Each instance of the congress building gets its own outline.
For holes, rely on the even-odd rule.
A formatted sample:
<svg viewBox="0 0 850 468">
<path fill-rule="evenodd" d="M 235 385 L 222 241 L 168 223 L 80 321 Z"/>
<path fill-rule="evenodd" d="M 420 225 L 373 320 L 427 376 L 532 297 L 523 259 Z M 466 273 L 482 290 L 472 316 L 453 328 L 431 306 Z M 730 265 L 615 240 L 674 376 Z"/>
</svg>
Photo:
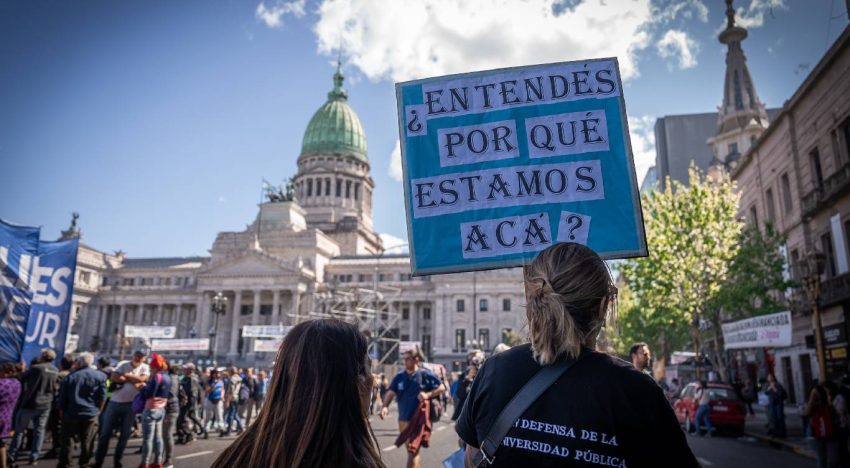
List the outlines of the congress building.
<svg viewBox="0 0 850 468">
<path fill-rule="evenodd" d="M 365 132 L 356 113 L 348 104 L 342 72 L 337 69 L 327 100 L 311 118 L 304 134 L 296 172 L 287 190 L 269 193 L 268 201 L 261 204 L 253 222 L 242 232 L 219 232 L 206 257 L 166 258 L 134 258 L 104 253 L 81 243 L 74 295 L 72 336 L 79 350 L 91 350 L 118 358 L 150 342 L 124 336 L 125 325 L 176 326 L 176 338 L 210 338 L 210 349 L 163 352 L 173 359 L 206 362 L 212 355 L 219 365 L 267 366 L 275 359 L 275 352 L 254 343 L 261 338 L 242 336 L 245 325 L 290 325 L 317 317 L 336 317 L 355 322 L 370 338 L 374 362 L 396 363 L 400 342 L 419 342 L 428 359 L 454 369 L 473 347 L 489 351 L 514 332 L 525 335 L 524 298 L 520 269 L 415 277 L 411 275 L 409 256 L 386 253 L 372 222 L 373 181 L 371 177 Z M 74 222 L 62 237 L 80 236 Z"/>
</svg>

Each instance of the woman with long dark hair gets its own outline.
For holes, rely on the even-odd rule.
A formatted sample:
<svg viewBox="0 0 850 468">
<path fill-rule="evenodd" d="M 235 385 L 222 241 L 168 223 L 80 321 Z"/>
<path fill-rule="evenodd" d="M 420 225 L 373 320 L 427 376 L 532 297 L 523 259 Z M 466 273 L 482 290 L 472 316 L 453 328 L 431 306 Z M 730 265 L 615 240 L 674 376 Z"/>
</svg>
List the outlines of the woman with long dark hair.
<svg viewBox="0 0 850 468">
<path fill-rule="evenodd" d="M 281 467 L 294 468 L 331 467 L 384 468 L 377 442 L 368 422 L 369 403 L 372 379 L 367 362 L 367 342 L 365 336 L 353 325 L 334 319 L 323 319 L 297 324 L 286 336 L 277 355 L 273 375 L 264 404 L 257 419 L 213 464 L 212 468 L 251 467 Z"/>
</svg>

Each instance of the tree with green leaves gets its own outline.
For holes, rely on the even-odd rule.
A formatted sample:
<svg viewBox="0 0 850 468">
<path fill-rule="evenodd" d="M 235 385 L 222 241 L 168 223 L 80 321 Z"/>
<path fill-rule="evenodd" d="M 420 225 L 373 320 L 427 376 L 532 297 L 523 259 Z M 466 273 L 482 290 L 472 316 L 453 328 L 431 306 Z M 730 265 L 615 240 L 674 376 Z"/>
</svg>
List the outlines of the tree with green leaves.
<svg viewBox="0 0 850 468">
<path fill-rule="evenodd" d="M 631 341 L 645 341 L 654 345 L 656 356 L 665 356 L 692 343 L 694 350 L 702 350 L 700 343 L 703 337 L 712 337 L 714 358 L 719 360 L 721 377 L 726 379 L 725 362 L 720 324 L 736 317 L 773 311 L 780 298 L 773 291 L 782 290 L 782 260 L 778 248 L 781 239 L 772 230 L 762 234 L 757 230 L 746 229 L 737 216 L 739 198 L 734 185 L 725 174 L 710 180 L 692 165 L 689 171 L 689 185 L 667 180 L 666 190 L 646 193 L 642 201 L 649 253 L 649 257 L 629 260 L 620 265 L 623 278 L 632 295 L 632 303 L 621 309 L 620 325 L 624 347 Z"/>
</svg>

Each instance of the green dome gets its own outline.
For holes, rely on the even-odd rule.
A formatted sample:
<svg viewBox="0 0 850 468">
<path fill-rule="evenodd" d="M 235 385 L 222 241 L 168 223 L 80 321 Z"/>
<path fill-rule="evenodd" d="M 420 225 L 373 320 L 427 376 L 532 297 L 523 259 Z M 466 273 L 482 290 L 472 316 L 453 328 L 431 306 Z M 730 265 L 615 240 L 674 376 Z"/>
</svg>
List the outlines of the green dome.
<svg viewBox="0 0 850 468">
<path fill-rule="evenodd" d="M 304 134 L 300 158 L 313 154 L 339 153 L 352 156 L 364 162 L 368 163 L 366 137 L 360 121 L 357 115 L 347 102 L 347 94 L 342 85 L 344 77 L 339 67 L 334 75 L 334 89 L 328 93 L 328 100 L 316 112 L 311 119 Z"/>
</svg>

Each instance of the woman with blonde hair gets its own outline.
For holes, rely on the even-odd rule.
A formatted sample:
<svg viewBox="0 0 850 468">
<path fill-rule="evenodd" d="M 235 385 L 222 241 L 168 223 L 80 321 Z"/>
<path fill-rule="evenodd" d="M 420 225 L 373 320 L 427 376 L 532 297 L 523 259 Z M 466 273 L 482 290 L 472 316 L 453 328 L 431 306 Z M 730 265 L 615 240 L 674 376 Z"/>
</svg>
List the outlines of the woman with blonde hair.
<svg viewBox="0 0 850 468">
<path fill-rule="evenodd" d="M 599 332 L 615 309 L 617 292 L 604 261 L 592 250 L 580 244 L 564 243 L 554 245 L 541 252 L 524 271 L 530 343 L 514 347 L 489 358 L 479 371 L 456 426 L 457 433 L 468 446 L 466 456 L 467 466 L 524 466 L 547 467 L 584 466 L 588 463 L 609 466 L 647 467 L 668 466 L 684 467 L 699 466 L 661 388 L 649 377 L 622 360 L 594 350 Z"/>
</svg>

